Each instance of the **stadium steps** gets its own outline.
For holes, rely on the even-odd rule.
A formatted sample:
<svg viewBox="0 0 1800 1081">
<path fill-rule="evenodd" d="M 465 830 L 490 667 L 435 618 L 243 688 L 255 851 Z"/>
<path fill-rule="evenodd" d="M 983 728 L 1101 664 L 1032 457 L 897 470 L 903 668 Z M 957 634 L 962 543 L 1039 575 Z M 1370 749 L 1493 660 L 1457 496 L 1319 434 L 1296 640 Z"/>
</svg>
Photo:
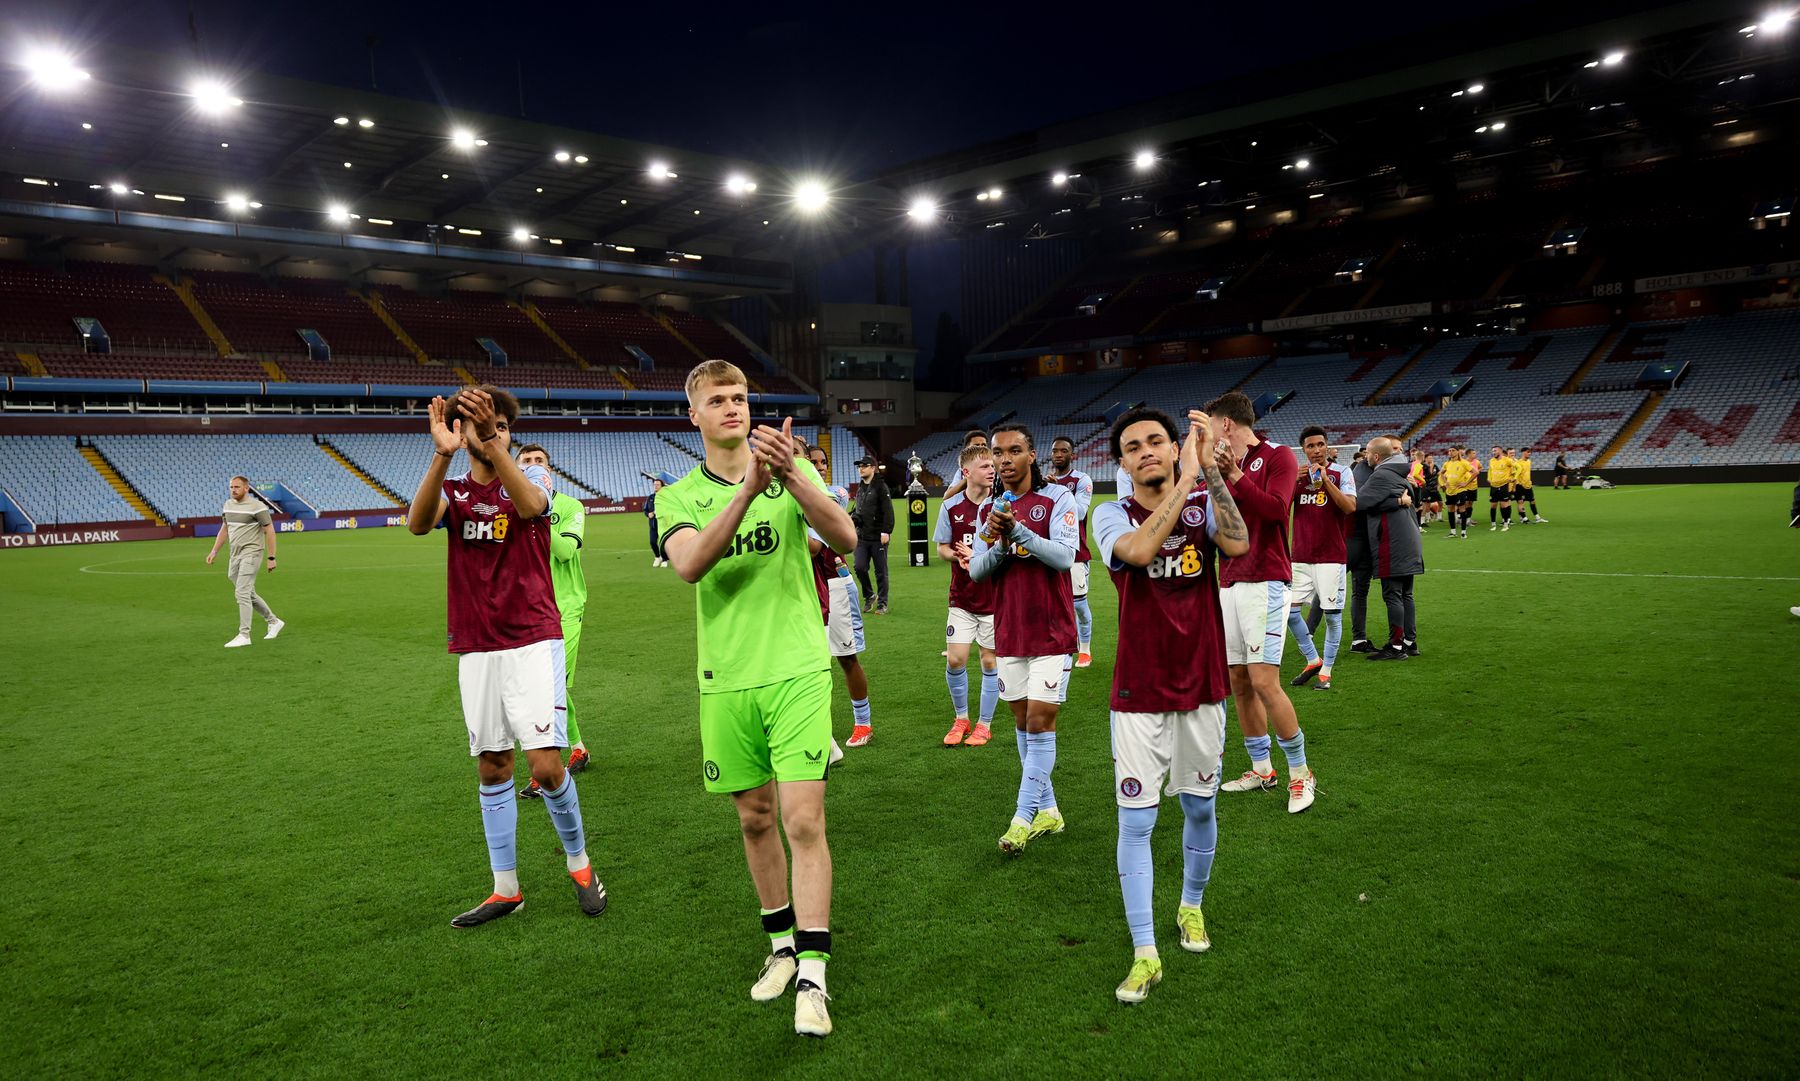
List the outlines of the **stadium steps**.
<svg viewBox="0 0 1800 1081">
<path fill-rule="evenodd" d="M 1577 392 L 1580 385 L 1589 373 L 1610 354 L 1626 328 L 1626 323 L 1621 321 L 1614 324 L 1596 345 L 1589 355 L 1569 378 L 1559 390 L 1559 394 L 1572 394 Z"/>
<path fill-rule="evenodd" d="M 585 496 L 577 496 L 577 498 L 608 498 L 597 487 L 562 468 L 552 465 L 551 469 L 553 473 L 565 480 L 585 494 Z"/>
<path fill-rule="evenodd" d="M 1230 387 L 1227 393 L 1234 392 L 1239 392 L 1260 373 L 1276 363 L 1276 357 L 1270 357 L 1263 364 L 1259 365 Z"/>
<path fill-rule="evenodd" d="M 326 439 L 315 435 L 315 441 L 322 451 L 341 466 L 376 492 L 396 506 L 405 506 L 406 502 L 394 491 L 381 483 Z"/>
<path fill-rule="evenodd" d="M 147 520 L 159 526 L 166 526 L 168 521 L 141 492 L 124 478 L 98 448 L 82 443 L 78 448 L 80 454 L 95 470 L 134 510 Z"/>
<path fill-rule="evenodd" d="M 1402 433 L 1401 438 L 1402 443 L 1406 443 L 1426 429 L 1427 425 L 1441 413 L 1444 407 L 1440 404 L 1432 407 Z"/>
<path fill-rule="evenodd" d="M 349 289 L 350 293 L 363 301 L 403 347 L 421 364 L 430 364 L 430 357 L 405 330 L 389 312 L 377 291 L 371 289 L 365 293 Z"/>
<path fill-rule="evenodd" d="M 1098 402 L 1112 395 L 1146 369 L 1136 368 L 1124 372 L 1121 378 L 1079 405 L 1059 417 L 1057 423 L 1080 423 L 1077 419 L 1083 415 Z"/>
<path fill-rule="evenodd" d="M 591 368 L 591 364 L 549 325 L 535 305 L 528 301 L 522 303 L 509 300 L 508 304 L 521 312 L 566 355 L 577 363 L 579 367 L 585 370 Z"/>
<path fill-rule="evenodd" d="M 610 369 L 610 374 L 621 383 L 625 390 L 633 390 L 638 389 L 625 376 L 623 369 L 615 366 Z"/>
<path fill-rule="evenodd" d="M 660 309 L 652 308 L 649 313 L 662 327 L 669 334 L 696 357 L 702 360 L 712 359 L 681 333 Z"/>
<path fill-rule="evenodd" d="M 1365 400 L 1360 404 L 1367 406 L 1379 405 L 1383 395 L 1402 380 L 1411 370 L 1419 364 L 1432 347 L 1432 344 L 1426 344 L 1417 351 Z"/>
<path fill-rule="evenodd" d="M 673 447 L 688 457 L 693 459 L 697 462 L 703 461 L 702 457 L 696 454 L 689 448 L 661 433 L 657 433 L 657 438 L 663 442 Z"/>
<path fill-rule="evenodd" d="M 236 352 L 223 332 L 205 309 L 193 291 L 191 279 L 182 278 L 178 281 L 160 273 L 152 275 L 153 279 L 175 293 L 187 310 L 214 345 L 221 357 L 230 357 Z"/>
<path fill-rule="evenodd" d="M 1045 304 L 1073 280 L 1085 267 L 1078 265 L 1054 281 L 1027 306 L 1016 313 L 983 339 L 974 347 L 967 351 L 971 354 L 980 354 L 994 341 L 1000 338 L 1003 334 L 1028 321 Z M 1147 326 L 1141 333 L 1149 331 Z"/>
<path fill-rule="evenodd" d="M 1653 391 L 1647 395 L 1644 401 L 1627 421 L 1614 438 L 1587 466 L 1590 471 L 1606 466 L 1612 457 L 1627 445 L 1633 437 L 1656 411 L 1657 407 L 1666 395 L 1664 391 Z"/>
<path fill-rule="evenodd" d="M 1482 295 L 1482 299 L 1491 299 L 1499 295 L 1509 280 L 1522 264 L 1522 262 L 1515 262 L 1505 267 L 1497 276 Z"/>
<path fill-rule="evenodd" d="M 33 352 L 18 351 L 14 354 L 29 374 L 40 377 L 49 377 L 48 372 L 39 356 Z"/>
<path fill-rule="evenodd" d="M 273 382 L 289 382 L 288 378 L 277 362 L 271 359 L 259 360 L 260 365 Z"/>
<path fill-rule="evenodd" d="M 459 378 L 467 385 L 476 385 L 478 382 L 470 371 L 465 367 L 461 365 L 456 365 L 452 369 Z"/>
</svg>

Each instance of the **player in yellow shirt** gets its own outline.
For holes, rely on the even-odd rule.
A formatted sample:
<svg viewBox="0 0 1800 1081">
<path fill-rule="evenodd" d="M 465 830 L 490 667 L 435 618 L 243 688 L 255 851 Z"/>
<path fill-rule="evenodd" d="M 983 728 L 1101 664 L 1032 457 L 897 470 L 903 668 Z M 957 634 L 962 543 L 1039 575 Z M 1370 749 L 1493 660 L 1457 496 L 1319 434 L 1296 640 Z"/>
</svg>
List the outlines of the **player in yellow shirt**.
<svg viewBox="0 0 1800 1081">
<path fill-rule="evenodd" d="M 1547 524 L 1548 520 L 1539 515 L 1536 505 L 1531 476 L 1532 464 L 1530 456 L 1531 450 L 1527 447 L 1521 447 L 1517 451 L 1514 461 L 1514 494 L 1521 524 L 1534 523 Z M 1526 513 L 1529 505 L 1529 517 Z"/>
<path fill-rule="evenodd" d="M 1450 537 L 1457 538 L 1459 522 L 1462 536 L 1466 539 L 1475 485 L 1475 474 L 1464 447 L 1454 446 L 1449 449 L 1442 476 L 1443 492 L 1450 509 Z"/>
<path fill-rule="evenodd" d="M 1490 492 L 1490 530 L 1509 531 L 1512 517 L 1513 461 L 1509 450 L 1497 446 L 1492 448 L 1487 473 Z M 1503 520 L 1503 524 L 1497 523 L 1496 517 Z"/>
</svg>

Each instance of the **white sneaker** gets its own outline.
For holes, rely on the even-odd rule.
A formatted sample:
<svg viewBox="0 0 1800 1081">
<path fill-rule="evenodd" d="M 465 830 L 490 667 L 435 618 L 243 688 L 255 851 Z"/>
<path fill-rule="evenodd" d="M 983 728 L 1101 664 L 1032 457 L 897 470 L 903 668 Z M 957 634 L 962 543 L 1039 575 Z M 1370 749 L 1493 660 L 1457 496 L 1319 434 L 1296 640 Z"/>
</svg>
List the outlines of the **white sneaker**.
<svg viewBox="0 0 1800 1081">
<path fill-rule="evenodd" d="M 1495 531 L 1498 529 L 1498 525 L 1494 523 L 1490 523 L 1490 531 Z"/>
<path fill-rule="evenodd" d="M 246 647 L 251 645 L 252 641 L 248 635 L 240 633 L 225 644 L 225 648 L 233 648 Z"/>
<path fill-rule="evenodd" d="M 815 987 L 810 987 L 797 994 L 795 1013 L 795 1032 L 800 1035 L 824 1037 L 833 1032 L 827 1006 L 829 998 L 826 992 Z"/>
<path fill-rule="evenodd" d="M 1510 531 L 1511 522 L 1509 521 L 1502 525 L 1501 531 L 1503 532 Z"/>
<path fill-rule="evenodd" d="M 1239 779 L 1223 784 L 1220 789 L 1227 792 L 1240 792 L 1264 790 L 1273 790 L 1277 783 L 1277 773 L 1272 769 L 1267 775 L 1257 774 L 1254 770 L 1246 771 Z"/>
<path fill-rule="evenodd" d="M 272 640 L 278 637 L 281 632 L 285 627 L 285 621 L 276 618 L 268 623 L 267 630 L 264 636 L 264 640 Z"/>
<path fill-rule="evenodd" d="M 1796 617 L 1800 617 L 1800 606 L 1790 607 L 1790 613 Z"/>
<path fill-rule="evenodd" d="M 779 998 L 785 991 L 788 985 L 793 982 L 797 972 L 797 961 L 792 954 L 772 954 L 766 960 L 760 975 L 751 988 L 750 995 L 754 1001 L 765 1002 Z"/>
<path fill-rule="evenodd" d="M 1304 777 L 1295 776 L 1288 785 L 1289 794 L 1288 813 L 1295 814 L 1305 811 L 1314 804 L 1316 793 L 1316 775 L 1308 768 Z"/>
<path fill-rule="evenodd" d="M 658 567 L 662 564 L 660 558 L 654 557 L 651 564 L 653 568 Z"/>
<path fill-rule="evenodd" d="M 1548 524 L 1548 520 L 1540 516 L 1533 517 L 1534 522 L 1542 524 Z"/>
<path fill-rule="evenodd" d="M 831 742 L 831 749 L 828 761 L 828 767 L 834 767 L 844 759 L 844 751 L 834 737 Z"/>
</svg>

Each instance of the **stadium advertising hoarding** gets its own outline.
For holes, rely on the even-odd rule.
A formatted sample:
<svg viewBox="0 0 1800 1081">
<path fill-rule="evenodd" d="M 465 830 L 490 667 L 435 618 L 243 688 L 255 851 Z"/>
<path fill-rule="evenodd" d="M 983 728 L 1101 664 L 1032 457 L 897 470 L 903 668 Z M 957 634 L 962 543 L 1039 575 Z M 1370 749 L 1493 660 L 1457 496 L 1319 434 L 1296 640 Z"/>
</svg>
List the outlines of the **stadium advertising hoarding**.
<svg viewBox="0 0 1800 1081">
<path fill-rule="evenodd" d="M 1414 303 L 1338 312 L 1280 318 L 1262 321 L 1262 331 L 1269 332 L 1347 324 L 1355 324 L 1385 321 L 1433 314 L 1433 306 L 1429 303 Z"/>
<path fill-rule="evenodd" d="M 110 543 L 131 541 L 168 539 L 178 535 L 178 530 L 168 526 L 129 527 L 92 529 L 43 529 L 30 533 L 0 534 L 0 550 L 66 545 Z"/>
<path fill-rule="evenodd" d="M 1672 289 L 1691 288 L 1779 278 L 1800 273 L 1800 259 L 1761 266 L 1746 266 L 1639 279 L 1634 282 L 1635 291 L 1640 293 Z"/>
</svg>

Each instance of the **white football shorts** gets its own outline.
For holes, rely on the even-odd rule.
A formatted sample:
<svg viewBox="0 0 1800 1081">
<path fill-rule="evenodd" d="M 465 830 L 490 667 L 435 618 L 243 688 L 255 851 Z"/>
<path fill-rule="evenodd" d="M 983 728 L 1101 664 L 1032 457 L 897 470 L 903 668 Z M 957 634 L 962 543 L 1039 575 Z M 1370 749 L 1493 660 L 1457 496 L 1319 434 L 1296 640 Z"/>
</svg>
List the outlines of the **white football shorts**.
<svg viewBox="0 0 1800 1081">
<path fill-rule="evenodd" d="M 1152 807 L 1165 795 L 1172 797 L 1185 793 L 1212 797 L 1218 790 L 1225 734 L 1226 709 L 1223 700 L 1190 711 L 1147 713 L 1113 711 L 1110 715 L 1112 750 L 1115 767 L 1115 795 L 1119 807 Z"/>
<path fill-rule="evenodd" d="M 459 655 L 459 683 L 471 754 L 512 750 L 515 743 L 524 750 L 567 747 L 566 677 L 564 643 L 558 637 L 507 650 L 467 653 Z"/>
<path fill-rule="evenodd" d="M 1059 704 L 1066 700 L 1068 684 L 1072 671 L 1073 655 L 1049 655 L 1040 657 L 1018 658 L 1001 657 L 997 659 L 1000 696 L 1001 700 L 1009 703 L 1022 700 Z"/>
<path fill-rule="evenodd" d="M 1228 665 L 1263 663 L 1279 665 L 1282 659 L 1288 608 L 1288 587 L 1286 582 L 1240 582 L 1221 589 L 1220 598 L 1226 641 L 1226 658 Z"/>
<path fill-rule="evenodd" d="M 1342 611 L 1345 605 L 1347 568 L 1345 564 L 1331 563 L 1293 563 L 1292 568 L 1293 578 L 1289 598 L 1289 606 L 1297 607 L 1311 603 L 1326 611 Z"/>
</svg>

